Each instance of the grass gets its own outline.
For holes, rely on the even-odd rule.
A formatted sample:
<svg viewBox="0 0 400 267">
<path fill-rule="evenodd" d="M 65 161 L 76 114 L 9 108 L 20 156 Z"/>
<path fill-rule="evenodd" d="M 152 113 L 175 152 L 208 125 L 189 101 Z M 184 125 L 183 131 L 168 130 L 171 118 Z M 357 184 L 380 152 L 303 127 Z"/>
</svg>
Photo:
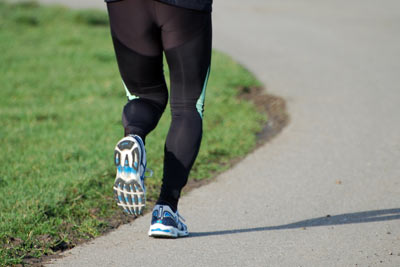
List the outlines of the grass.
<svg viewBox="0 0 400 267">
<path fill-rule="evenodd" d="M 122 212 L 117 208 L 112 198 L 112 187 L 114 179 L 113 147 L 123 134 L 120 118 L 122 108 L 126 100 L 117 67 L 109 33 L 107 16 L 104 12 L 89 10 L 74 11 L 59 7 L 43 7 L 32 2 L 21 4 L 8 4 L 0 0 L 0 123 L 0 265 L 11 265 L 20 263 L 29 258 L 41 257 L 72 246 L 80 240 L 89 239 L 99 235 L 110 227 L 110 218 L 121 216 Z M 237 99 L 238 86 L 259 86 L 258 81 L 245 69 L 223 54 L 214 51 L 212 71 L 207 92 L 204 123 L 204 135 L 201 150 L 189 179 L 209 179 L 229 167 L 232 159 L 243 156 L 255 146 L 257 133 L 265 122 L 266 116 L 257 112 L 252 103 Z M 155 177 L 147 180 L 148 198 L 155 200 L 159 191 L 162 172 L 163 147 L 170 120 L 168 108 L 157 129 L 147 137 L 148 164 L 155 172 Z"/>
</svg>

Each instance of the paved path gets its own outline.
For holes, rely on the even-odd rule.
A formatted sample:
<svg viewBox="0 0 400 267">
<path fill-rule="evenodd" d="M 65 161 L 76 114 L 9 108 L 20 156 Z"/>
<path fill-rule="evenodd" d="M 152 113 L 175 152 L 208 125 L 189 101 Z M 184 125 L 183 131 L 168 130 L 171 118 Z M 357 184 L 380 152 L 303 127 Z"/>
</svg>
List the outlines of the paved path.
<svg viewBox="0 0 400 267">
<path fill-rule="evenodd" d="M 232 169 L 219 176 L 217 181 L 192 192 L 182 199 L 180 209 L 186 219 L 192 234 L 189 238 L 174 240 L 156 240 L 148 238 L 146 234 L 150 219 L 148 215 L 107 235 L 65 253 L 65 257 L 52 263 L 57 266 L 400 266 L 400 2 L 396 0 L 327 0 L 323 1 L 309 0 L 216 0 L 214 11 L 215 47 L 227 52 L 246 65 L 267 85 L 269 91 L 282 96 L 287 100 L 292 122 L 277 138 L 257 150 Z M 99 0 L 67 2 L 103 6 Z"/>
</svg>

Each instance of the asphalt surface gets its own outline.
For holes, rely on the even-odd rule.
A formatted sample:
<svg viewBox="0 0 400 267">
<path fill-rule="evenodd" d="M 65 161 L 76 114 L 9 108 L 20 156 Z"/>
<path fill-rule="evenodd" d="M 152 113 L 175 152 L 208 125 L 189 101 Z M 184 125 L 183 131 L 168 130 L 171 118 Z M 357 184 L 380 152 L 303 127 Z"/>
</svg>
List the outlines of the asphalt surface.
<svg viewBox="0 0 400 267">
<path fill-rule="evenodd" d="M 214 7 L 214 46 L 236 58 L 257 75 L 266 85 L 269 92 L 282 96 L 287 100 L 291 121 L 289 125 L 279 136 L 249 155 L 232 169 L 219 176 L 216 181 L 191 192 L 181 199 L 180 212 L 186 219 L 192 236 L 176 240 L 152 239 L 146 236 L 150 220 L 149 215 L 95 240 L 64 253 L 65 257 L 51 262 L 55 266 L 400 266 L 400 2 L 396 0 L 321 0 L 236 0 L 222 1 L 216 0 Z M 76 7 L 91 6 L 105 8 L 101 1 L 81 1 L 67 1 Z"/>
</svg>

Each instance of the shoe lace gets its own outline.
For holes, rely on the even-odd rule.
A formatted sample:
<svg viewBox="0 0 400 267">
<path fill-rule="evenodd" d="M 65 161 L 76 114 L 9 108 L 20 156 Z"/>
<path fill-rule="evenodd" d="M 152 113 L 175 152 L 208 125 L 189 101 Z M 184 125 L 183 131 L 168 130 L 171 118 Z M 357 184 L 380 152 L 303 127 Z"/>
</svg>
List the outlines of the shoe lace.
<svg viewBox="0 0 400 267">
<path fill-rule="evenodd" d="M 147 169 L 147 167 L 144 174 L 144 178 L 152 178 L 154 174 L 154 171 L 151 169 Z"/>
<path fill-rule="evenodd" d="M 186 222 L 184 218 L 180 215 L 178 211 L 176 213 L 178 217 L 179 218 L 183 220 L 185 222 Z"/>
</svg>

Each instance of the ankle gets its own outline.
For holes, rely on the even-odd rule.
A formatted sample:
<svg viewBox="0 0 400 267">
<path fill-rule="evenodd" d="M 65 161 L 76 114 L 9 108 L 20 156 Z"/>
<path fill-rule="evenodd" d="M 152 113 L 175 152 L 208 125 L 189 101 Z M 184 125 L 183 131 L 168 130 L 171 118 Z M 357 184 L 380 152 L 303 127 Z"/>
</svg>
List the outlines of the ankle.
<svg viewBox="0 0 400 267">
<path fill-rule="evenodd" d="M 165 205 L 169 206 L 174 213 L 178 212 L 177 211 L 177 203 L 174 205 L 169 202 L 168 202 L 164 200 L 158 200 L 156 203 L 156 205 Z"/>
</svg>

